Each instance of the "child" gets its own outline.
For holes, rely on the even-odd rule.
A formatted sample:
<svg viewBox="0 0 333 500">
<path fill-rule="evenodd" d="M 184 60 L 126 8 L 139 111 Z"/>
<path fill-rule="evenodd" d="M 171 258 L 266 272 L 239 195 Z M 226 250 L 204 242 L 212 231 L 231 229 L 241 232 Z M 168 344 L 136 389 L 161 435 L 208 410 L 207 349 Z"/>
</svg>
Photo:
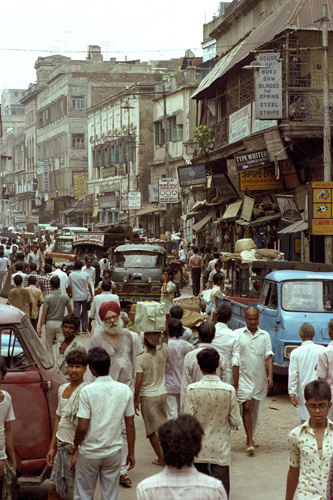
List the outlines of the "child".
<svg viewBox="0 0 333 500">
<path fill-rule="evenodd" d="M 288 437 L 289 455 L 289 470 L 287 479 L 286 500 L 293 500 L 297 488 L 297 494 L 296 498 L 312 498 L 318 500 L 326 498 L 326 490 L 333 447 L 333 424 L 327 417 L 329 411 L 331 407 L 331 392 L 329 384 L 323 380 L 314 380 L 305 386 L 304 393 L 306 404 L 310 417 L 307 421 L 290 432 Z"/>
<path fill-rule="evenodd" d="M 57 500 L 63 498 L 67 498 L 68 489 L 74 487 L 74 470 L 71 469 L 71 464 L 73 457 L 77 450 L 73 448 L 73 444 L 78 420 L 76 416 L 79 405 L 79 397 L 81 390 L 84 386 L 83 378 L 87 368 L 88 358 L 86 353 L 79 350 L 71 350 L 66 358 L 68 374 L 70 382 L 64 384 L 59 387 L 58 398 L 58 405 L 52 438 L 46 460 L 48 465 L 53 468 L 50 480 L 48 500 Z"/>
<path fill-rule="evenodd" d="M 224 296 L 223 292 L 221 291 L 221 287 L 223 283 L 223 275 L 219 273 L 216 273 L 213 277 L 213 287 L 210 294 L 210 299 L 212 306 L 211 312 L 211 316 L 212 320 L 214 316 L 214 312 L 216 309 L 216 298 L 223 298 Z"/>
<path fill-rule="evenodd" d="M 11 497 L 10 493 L 11 483 L 16 475 L 16 461 L 13 442 L 11 426 L 11 421 L 15 420 L 12 404 L 11 396 L 5 391 L 1 390 L 0 393 L 0 468 L 0 479 L 1 483 L 0 490 L 0 497 L 5 500 L 9 500 Z M 5 360 L 1 355 L 0 358 L 0 386 L 7 372 L 7 368 Z"/>
</svg>

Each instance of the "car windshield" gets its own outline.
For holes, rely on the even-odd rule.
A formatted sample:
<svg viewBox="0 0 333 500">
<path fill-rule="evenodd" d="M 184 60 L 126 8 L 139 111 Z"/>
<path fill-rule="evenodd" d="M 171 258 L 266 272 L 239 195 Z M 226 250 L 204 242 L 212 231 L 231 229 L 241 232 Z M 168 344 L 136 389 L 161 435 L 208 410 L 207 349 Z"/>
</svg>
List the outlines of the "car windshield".
<svg viewBox="0 0 333 500">
<path fill-rule="evenodd" d="M 300 281 L 293 281 L 285 282 L 282 287 L 282 306 L 284 310 L 291 311 L 331 312 L 333 311 L 333 280 L 304 280 Z"/>
<path fill-rule="evenodd" d="M 53 356 L 51 352 L 46 351 L 42 344 L 40 339 L 31 324 L 29 320 L 25 317 L 22 321 L 20 328 L 21 335 L 24 339 L 24 343 L 26 344 L 29 351 L 31 350 L 34 355 L 45 369 L 49 369 L 54 365 Z"/>
<path fill-rule="evenodd" d="M 115 266 L 123 268 L 146 268 L 150 269 L 159 268 L 162 266 L 162 254 L 154 254 L 150 252 L 138 251 L 133 252 L 129 252 L 123 253 L 117 252 L 115 255 Z"/>
<path fill-rule="evenodd" d="M 73 244 L 72 240 L 56 240 L 54 251 L 56 252 L 60 252 L 69 253 L 73 251 Z"/>
<path fill-rule="evenodd" d="M 87 257 L 98 260 L 102 259 L 105 252 L 105 249 L 97 247 L 87 247 L 83 246 L 85 247 L 76 247 L 76 251 L 77 249 L 79 253 L 79 260 L 84 260 L 86 256 Z"/>
</svg>

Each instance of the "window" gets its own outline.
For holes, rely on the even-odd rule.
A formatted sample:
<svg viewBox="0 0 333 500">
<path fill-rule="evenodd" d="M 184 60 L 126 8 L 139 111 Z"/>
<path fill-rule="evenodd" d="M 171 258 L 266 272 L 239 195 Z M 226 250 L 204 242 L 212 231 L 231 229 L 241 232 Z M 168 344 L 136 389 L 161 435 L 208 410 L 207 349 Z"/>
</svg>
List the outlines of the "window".
<svg viewBox="0 0 333 500">
<path fill-rule="evenodd" d="M 126 160 L 129 161 L 131 160 L 130 149 L 130 144 L 128 143 L 126 143 Z"/>
<path fill-rule="evenodd" d="M 278 294 L 277 285 L 273 283 L 267 282 L 266 282 L 263 290 L 260 302 L 260 304 L 268 308 L 273 309 L 277 309 L 278 303 Z"/>
<path fill-rule="evenodd" d="M 73 96 L 71 101 L 72 103 L 72 110 L 80 110 L 84 109 L 84 97 L 82 96 Z"/>
<path fill-rule="evenodd" d="M 75 149 L 84 149 L 84 134 L 72 134 L 72 148 Z"/>
<path fill-rule="evenodd" d="M 14 93 L 15 97 L 19 96 L 18 95 L 18 92 L 16 90 Z"/>
<path fill-rule="evenodd" d="M 115 145 L 111 146 L 111 163 L 115 163 L 115 146 L 113 146 Z"/>
<path fill-rule="evenodd" d="M 155 143 L 156 146 L 160 146 L 164 144 L 165 143 L 164 130 L 163 126 L 162 121 L 160 121 L 154 123 L 154 127 Z"/>
<path fill-rule="evenodd" d="M 104 151 L 104 164 L 107 165 L 108 165 L 108 149 L 107 147 Z"/>
<path fill-rule="evenodd" d="M 98 166 L 101 167 L 102 165 L 102 152 L 100 149 L 98 152 Z"/>
<path fill-rule="evenodd" d="M 19 370 L 20 369 L 25 369 L 29 366 L 31 366 L 31 362 L 27 357 L 18 339 L 16 329 L 12 327 L 6 327 L 0 330 L 1 354 L 4 358 L 9 369 Z"/>
<path fill-rule="evenodd" d="M 120 143 L 118 147 L 119 163 L 123 162 L 123 145 L 121 144 Z"/>
<path fill-rule="evenodd" d="M 318 313 L 332 313 L 333 309 L 333 304 L 332 300 L 333 292 L 333 281 L 329 280 L 305 280 L 301 281 L 291 281 L 283 283 L 282 288 L 282 306 L 285 311 L 297 311 L 301 312 L 306 311 L 312 311 Z"/>
</svg>

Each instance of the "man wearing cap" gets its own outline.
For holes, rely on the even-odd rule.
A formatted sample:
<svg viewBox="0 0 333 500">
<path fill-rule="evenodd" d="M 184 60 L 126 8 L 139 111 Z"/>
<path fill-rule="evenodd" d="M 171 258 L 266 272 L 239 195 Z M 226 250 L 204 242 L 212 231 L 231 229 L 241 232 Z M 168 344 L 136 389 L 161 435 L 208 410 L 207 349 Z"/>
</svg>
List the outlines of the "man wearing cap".
<svg viewBox="0 0 333 500">
<path fill-rule="evenodd" d="M 110 369 L 109 374 L 113 380 L 123 383 L 130 387 L 132 391 L 134 390 L 135 370 L 133 362 L 133 342 L 131 333 L 124 328 L 123 322 L 120 318 L 121 308 L 114 300 L 100 304 L 99 313 L 100 318 L 103 323 L 102 330 L 97 333 L 93 336 L 90 344 L 90 348 L 101 347 L 107 351 L 110 356 Z M 122 463 L 120 477 L 120 484 L 127 486 L 131 486 L 131 481 L 126 472 L 127 444 L 125 421 L 123 421 L 122 430 L 123 445 L 122 450 Z"/>
</svg>

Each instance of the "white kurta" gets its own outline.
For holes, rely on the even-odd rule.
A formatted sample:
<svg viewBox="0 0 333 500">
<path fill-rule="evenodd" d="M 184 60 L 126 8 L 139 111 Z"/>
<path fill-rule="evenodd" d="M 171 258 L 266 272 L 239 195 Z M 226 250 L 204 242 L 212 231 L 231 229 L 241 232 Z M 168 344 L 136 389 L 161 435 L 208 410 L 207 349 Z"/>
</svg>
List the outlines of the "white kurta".
<svg viewBox="0 0 333 500">
<path fill-rule="evenodd" d="M 273 354 L 270 336 L 267 332 L 258 328 L 254 335 L 245 327 L 234 331 L 239 334 L 240 350 L 240 363 L 239 384 L 237 396 L 240 404 L 252 398 L 260 401 L 266 398 L 267 391 L 267 386 L 266 382 L 267 378 L 266 363 L 267 358 Z"/>
<path fill-rule="evenodd" d="M 295 396 L 298 400 L 299 405 L 297 409 L 297 415 L 300 420 L 306 420 L 310 417 L 305 405 L 304 390 L 305 385 L 312 381 L 317 379 L 316 368 L 318 361 L 319 354 L 325 351 L 325 347 L 317 344 L 310 340 L 302 342 L 301 346 L 291 351 L 288 378 L 288 390 L 289 396 Z"/>
</svg>

